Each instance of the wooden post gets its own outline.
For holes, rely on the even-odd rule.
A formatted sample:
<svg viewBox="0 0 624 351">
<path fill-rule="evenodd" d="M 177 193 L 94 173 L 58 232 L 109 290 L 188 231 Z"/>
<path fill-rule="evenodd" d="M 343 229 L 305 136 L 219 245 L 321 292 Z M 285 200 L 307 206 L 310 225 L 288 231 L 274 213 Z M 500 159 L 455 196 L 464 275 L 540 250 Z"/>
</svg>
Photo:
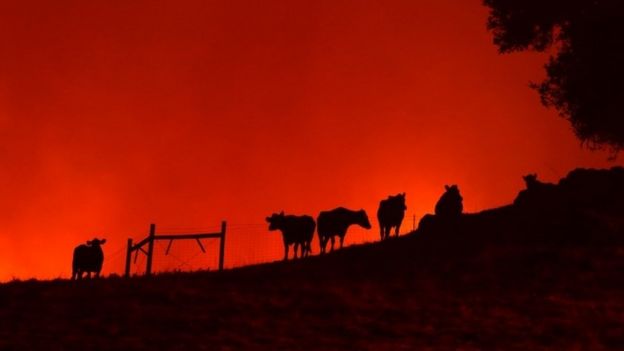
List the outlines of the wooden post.
<svg viewBox="0 0 624 351">
<path fill-rule="evenodd" d="M 152 267 L 152 262 L 154 245 L 155 237 L 155 224 L 150 224 L 150 228 L 148 246 L 147 258 L 146 267 L 146 276 L 150 276 L 151 275 Z"/>
<path fill-rule="evenodd" d="M 219 257 L 219 269 L 221 272 L 224 268 L 224 256 L 225 248 L 226 228 L 226 221 L 222 221 L 221 232 L 220 244 Z"/>
<path fill-rule="evenodd" d="M 133 242 L 131 238 L 129 238 L 127 244 L 126 262 L 125 265 L 125 276 L 127 279 L 130 275 L 130 264 L 132 253 L 132 246 Z"/>
</svg>

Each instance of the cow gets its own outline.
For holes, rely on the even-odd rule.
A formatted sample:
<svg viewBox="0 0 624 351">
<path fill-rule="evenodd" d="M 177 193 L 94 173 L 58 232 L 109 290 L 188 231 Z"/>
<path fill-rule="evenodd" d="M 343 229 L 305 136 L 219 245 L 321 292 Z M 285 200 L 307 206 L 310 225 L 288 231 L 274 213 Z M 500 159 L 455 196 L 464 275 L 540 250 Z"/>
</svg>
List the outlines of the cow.
<svg viewBox="0 0 624 351">
<path fill-rule="evenodd" d="M 356 224 L 366 229 L 370 229 L 371 225 L 366 212 L 362 209 L 358 211 L 354 211 L 341 207 L 328 211 L 321 211 L 317 219 L 317 229 L 319 240 L 321 254 L 325 253 L 328 240 L 331 240 L 331 251 L 334 251 L 335 236 L 340 237 L 340 248 L 342 248 L 344 239 L 349 226 Z"/>
<path fill-rule="evenodd" d="M 435 215 L 440 217 L 449 218 L 458 218 L 462 214 L 463 210 L 463 199 L 459 192 L 459 188 L 455 185 L 450 186 L 445 184 L 445 193 L 441 195 L 440 199 L 438 201 L 435 206 Z"/>
<path fill-rule="evenodd" d="M 289 245 L 294 245 L 294 258 L 297 258 L 297 253 L 298 247 L 300 247 L 301 257 L 305 257 L 311 253 L 311 241 L 312 241 L 316 226 L 314 219 L 310 216 L 306 215 L 301 216 L 287 215 L 282 212 L 265 218 L 269 225 L 269 231 L 280 230 L 282 234 L 285 252 L 284 256 L 284 260 L 288 260 Z"/>
<path fill-rule="evenodd" d="M 514 202 L 514 206 L 521 211 L 527 211 L 537 213 L 550 213 L 558 211 L 568 207 L 570 203 L 562 191 L 562 187 L 557 186 L 556 184 L 543 182 L 538 179 L 537 174 L 528 174 L 522 177 L 526 185 L 526 189 L 520 191 Z"/>
<path fill-rule="evenodd" d="M 388 198 L 380 201 L 379 207 L 377 212 L 377 216 L 380 227 L 381 240 L 387 240 L 390 236 L 390 232 L 393 227 L 395 228 L 395 235 L 398 237 L 401 224 L 404 217 L 404 213 L 407 208 L 405 204 L 405 193 L 401 193 L 394 196 L 388 196 Z"/>
<path fill-rule="evenodd" d="M 102 267 L 104 257 L 101 245 L 105 244 L 106 239 L 99 239 L 95 238 L 95 239 L 87 241 L 86 244 L 81 244 L 74 249 L 72 264 L 72 280 L 82 279 L 82 274 L 86 272 L 88 278 L 91 278 L 91 273 L 95 273 L 95 277 L 99 277 Z"/>
</svg>

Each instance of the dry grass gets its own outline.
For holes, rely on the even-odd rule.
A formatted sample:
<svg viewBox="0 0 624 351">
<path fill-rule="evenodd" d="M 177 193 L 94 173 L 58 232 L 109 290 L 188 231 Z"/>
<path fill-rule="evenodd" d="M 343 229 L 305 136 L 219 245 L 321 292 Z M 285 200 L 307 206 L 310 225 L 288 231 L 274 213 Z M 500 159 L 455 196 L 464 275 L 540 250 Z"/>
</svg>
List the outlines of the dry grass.
<svg viewBox="0 0 624 351">
<path fill-rule="evenodd" d="M 534 241 L 492 240 L 493 227 L 487 235 L 475 234 L 473 227 L 470 233 L 431 233 L 414 235 L 379 244 L 356 246 L 333 254 L 291 262 L 260 265 L 219 273 L 182 273 L 130 279 L 113 278 L 90 281 L 13 282 L 0 286 L 0 350 L 118 350 L 237 350 L 241 349 L 280 350 L 316 349 L 329 350 L 437 350 L 452 349 L 475 350 L 489 349 L 526 350 L 624 349 L 624 256 L 621 244 L 610 242 L 553 244 L 549 241 Z"/>
</svg>

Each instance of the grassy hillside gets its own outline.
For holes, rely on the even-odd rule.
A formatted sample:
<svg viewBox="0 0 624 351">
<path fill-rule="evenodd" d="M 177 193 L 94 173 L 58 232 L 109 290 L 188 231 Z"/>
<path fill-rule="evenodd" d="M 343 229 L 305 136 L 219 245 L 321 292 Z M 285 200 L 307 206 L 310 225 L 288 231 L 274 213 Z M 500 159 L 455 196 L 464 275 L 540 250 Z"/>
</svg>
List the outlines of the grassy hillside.
<svg viewBox="0 0 624 351">
<path fill-rule="evenodd" d="M 333 254 L 293 262 L 266 264 L 220 273 L 194 273 L 162 275 L 150 279 L 140 278 L 129 279 L 113 278 L 90 281 L 14 282 L 0 286 L 0 349 L 26 350 L 31 349 L 59 350 L 78 349 L 294 349 L 451 349 L 459 347 L 466 349 L 574 349 L 624 349 L 624 247 L 613 242 L 571 243 L 561 246 L 547 242 L 514 243 L 507 240 L 492 240 L 493 233 L 468 233 L 456 228 L 454 232 L 418 233 L 383 243 L 352 247 Z"/>
<path fill-rule="evenodd" d="M 601 209 L 595 204 L 535 211 L 531 202 L 544 204 L 538 193 L 525 195 L 522 204 L 464 216 L 454 221 L 442 221 L 430 216 L 416 233 L 386 242 L 351 247 L 334 253 L 295 261 L 270 263 L 222 272 L 166 274 L 150 278 L 112 278 L 88 281 L 11 282 L 0 286 L 0 350 L 92 350 L 105 349 L 228 350 L 249 349 L 282 350 L 314 349 L 331 350 L 495 349 L 516 350 L 624 349 L 624 239 L 621 212 L 612 204 Z"/>
</svg>

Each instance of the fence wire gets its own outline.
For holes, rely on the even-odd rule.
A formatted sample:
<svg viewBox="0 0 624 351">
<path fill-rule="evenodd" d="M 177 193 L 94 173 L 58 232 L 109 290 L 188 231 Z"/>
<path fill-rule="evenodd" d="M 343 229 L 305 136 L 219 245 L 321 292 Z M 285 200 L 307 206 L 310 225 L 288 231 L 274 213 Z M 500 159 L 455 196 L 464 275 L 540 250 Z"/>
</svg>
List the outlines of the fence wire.
<svg viewBox="0 0 624 351">
<path fill-rule="evenodd" d="M 268 230 L 268 225 L 265 221 L 255 223 L 227 223 L 225 249 L 225 268 L 231 268 L 280 260 L 284 258 L 284 248 L 281 232 Z M 154 245 L 154 253 L 152 261 L 152 269 L 153 273 L 205 270 L 217 270 L 219 258 L 219 238 L 215 239 L 200 239 L 205 251 L 204 253 L 195 240 L 176 240 L 170 245 L 168 253 L 169 240 L 155 240 Z M 355 225 L 350 227 L 344 241 L 344 247 L 363 243 L 379 241 L 380 237 L 378 223 L 371 223 L 372 227 L 369 231 Z M 105 261 L 104 274 L 124 275 L 127 245 L 116 245 L 111 253 L 105 252 L 106 257 Z M 170 226 L 157 227 L 156 235 L 169 234 L 202 233 L 215 233 L 220 231 L 220 226 L 196 227 Z M 130 268 L 130 275 L 145 275 L 146 261 L 146 255 L 139 250 L 132 253 Z M 412 216 L 406 217 L 401 228 L 401 235 L 405 234 L 413 230 Z M 312 254 L 317 255 L 320 251 L 317 233 L 315 233 L 312 243 Z M 147 234 L 133 238 L 135 243 L 145 238 Z M 293 247 L 289 251 L 289 258 L 293 257 Z M 339 249 L 339 240 L 336 240 L 335 249 Z M 148 249 L 146 244 L 143 249 Z"/>
</svg>

